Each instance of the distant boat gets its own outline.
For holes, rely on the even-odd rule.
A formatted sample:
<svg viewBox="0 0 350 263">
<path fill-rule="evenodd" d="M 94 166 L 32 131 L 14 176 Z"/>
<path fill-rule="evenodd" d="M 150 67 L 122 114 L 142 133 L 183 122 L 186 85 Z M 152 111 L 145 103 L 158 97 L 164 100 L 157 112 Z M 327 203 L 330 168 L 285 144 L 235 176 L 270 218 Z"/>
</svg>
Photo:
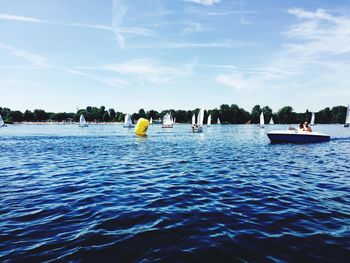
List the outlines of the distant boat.
<svg viewBox="0 0 350 263">
<path fill-rule="evenodd" d="M 80 117 L 79 122 L 79 126 L 82 127 L 88 127 L 88 125 L 83 114 L 81 114 Z"/>
<path fill-rule="evenodd" d="M 264 116 L 263 112 L 261 112 L 260 117 L 260 122 L 258 126 L 260 128 L 264 128 L 265 121 L 264 120 Z"/>
<path fill-rule="evenodd" d="M 134 126 L 132 121 L 131 116 L 130 114 L 126 114 L 125 117 L 125 119 L 124 126 L 122 127 L 127 128 L 133 128 Z"/>
<path fill-rule="evenodd" d="M 211 113 L 208 117 L 207 124 L 208 127 L 212 126 L 211 125 Z"/>
<path fill-rule="evenodd" d="M 173 120 L 173 124 L 177 123 L 176 122 L 176 118 L 174 116 Z"/>
<path fill-rule="evenodd" d="M 273 117 L 271 117 L 269 124 L 270 125 L 274 125 Z"/>
<path fill-rule="evenodd" d="M 2 117 L 0 113 L 0 127 L 6 127 L 7 126 L 4 122 Z"/>
<path fill-rule="evenodd" d="M 350 105 L 349 103 L 347 110 L 345 122 L 344 127 L 349 127 L 350 125 Z"/>
<path fill-rule="evenodd" d="M 270 139 L 271 143 L 312 143 L 325 142 L 330 140 L 330 136 L 325 134 L 323 134 L 316 132 L 297 132 L 294 130 L 282 130 L 280 131 L 272 131 L 267 133 L 268 138 Z"/>
<path fill-rule="evenodd" d="M 153 120 L 151 116 L 149 123 L 152 124 L 153 124 Z"/>
<path fill-rule="evenodd" d="M 310 126 L 314 126 L 315 124 L 315 113 L 312 112 L 312 118 L 311 116 Z"/>
<path fill-rule="evenodd" d="M 163 123 L 162 128 L 173 128 L 173 121 L 171 116 L 168 112 L 163 118 Z"/>
<path fill-rule="evenodd" d="M 199 112 L 197 118 L 197 124 L 193 125 L 192 126 L 192 132 L 197 133 L 202 133 L 203 131 L 204 114 L 204 108 L 202 107 Z"/>
<path fill-rule="evenodd" d="M 217 120 L 217 124 L 221 124 L 221 122 L 219 118 Z"/>
</svg>

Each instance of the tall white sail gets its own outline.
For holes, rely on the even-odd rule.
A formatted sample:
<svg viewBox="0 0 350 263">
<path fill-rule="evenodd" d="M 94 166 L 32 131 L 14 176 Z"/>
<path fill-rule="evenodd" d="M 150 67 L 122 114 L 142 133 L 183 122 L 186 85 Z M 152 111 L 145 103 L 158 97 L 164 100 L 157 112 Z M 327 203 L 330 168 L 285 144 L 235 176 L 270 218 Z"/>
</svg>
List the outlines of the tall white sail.
<svg viewBox="0 0 350 263">
<path fill-rule="evenodd" d="M 174 116 L 173 120 L 173 124 L 177 123 L 176 122 L 176 118 Z"/>
<path fill-rule="evenodd" d="M 211 126 L 211 113 L 208 117 L 207 124 L 207 126 Z"/>
<path fill-rule="evenodd" d="M 133 121 L 132 123 L 131 115 L 130 114 L 126 114 L 125 117 L 125 119 L 124 126 L 128 126 L 129 127 L 133 126 Z"/>
<path fill-rule="evenodd" d="M 264 116 L 263 112 L 261 112 L 260 117 L 260 126 L 264 126 L 265 122 L 264 121 Z"/>
<path fill-rule="evenodd" d="M 170 114 L 167 113 L 163 118 L 163 125 L 166 126 L 173 125 L 173 122 Z"/>
<path fill-rule="evenodd" d="M 311 118 L 310 125 L 314 125 L 315 123 L 315 115 L 312 111 L 312 117 Z"/>
<path fill-rule="evenodd" d="M 87 124 L 85 118 L 83 114 L 80 115 L 79 126 L 83 127 L 88 125 Z"/>
<path fill-rule="evenodd" d="M 346 119 L 345 120 L 345 124 L 350 124 L 350 105 L 349 103 L 347 110 Z"/>
<path fill-rule="evenodd" d="M 195 125 L 196 123 L 196 118 L 195 114 L 193 114 L 192 119 L 192 125 Z"/>
<path fill-rule="evenodd" d="M 1 115 L 0 116 L 0 127 L 5 125 L 5 124 Z"/>
<path fill-rule="evenodd" d="M 269 124 L 272 125 L 274 125 L 273 117 L 271 117 Z"/>
<path fill-rule="evenodd" d="M 219 118 L 217 120 L 217 124 L 221 124 L 221 122 Z"/>
<path fill-rule="evenodd" d="M 153 122 L 152 116 L 150 119 L 150 122 L 148 123 L 152 124 Z"/>
<path fill-rule="evenodd" d="M 204 108 L 201 108 L 198 114 L 197 124 L 200 126 L 203 126 L 204 118 Z"/>
</svg>

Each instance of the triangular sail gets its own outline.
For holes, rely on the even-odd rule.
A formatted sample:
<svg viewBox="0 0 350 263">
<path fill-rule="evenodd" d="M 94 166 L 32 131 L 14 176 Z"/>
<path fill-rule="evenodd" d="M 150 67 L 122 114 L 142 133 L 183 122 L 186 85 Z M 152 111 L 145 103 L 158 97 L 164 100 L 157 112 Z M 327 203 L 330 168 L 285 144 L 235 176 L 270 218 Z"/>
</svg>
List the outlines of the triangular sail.
<svg viewBox="0 0 350 263">
<path fill-rule="evenodd" d="M 272 125 L 274 125 L 273 117 L 271 117 L 269 124 Z"/>
<path fill-rule="evenodd" d="M 153 122 L 152 116 L 150 119 L 150 122 L 148 123 L 152 124 Z"/>
<path fill-rule="evenodd" d="M 264 116 L 263 112 L 261 112 L 260 117 L 260 124 L 262 127 L 265 123 L 264 120 Z"/>
<path fill-rule="evenodd" d="M 173 123 L 172 119 L 170 114 L 167 113 L 163 118 L 163 125 L 172 125 Z"/>
<path fill-rule="evenodd" d="M 195 114 L 193 114 L 192 119 L 192 125 L 195 125 L 196 123 L 196 118 Z"/>
<path fill-rule="evenodd" d="M 207 124 L 209 126 L 211 126 L 211 113 L 208 117 Z"/>
<path fill-rule="evenodd" d="M 131 116 L 130 114 L 126 114 L 125 117 L 125 121 L 124 125 L 127 126 L 132 126 L 133 125 L 132 121 Z"/>
<path fill-rule="evenodd" d="M 79 125 L 81 126 L 85 126 L 86 125 L 86 121 L 84 116 L 82 113 L 80 116 Z"/>
<path fill-rule="evenodd" d="M 4 126 L 5 124 L 1 115 L 0 116 L 0 126 Z"/>
<path fill-rule="evenodd" d="M 201 108 L 198 114 L 197 124 L 200 126 L 202 126 L 204 121 L 204 108 Z"/>
<path fill-rule="evenodd" d="M 219 118 L 217 120 L 217 124 L 221 124 L 221 122 Z"/>
<path fill-rule="evenodd" d="M 346 124 L 350 124 L 350 105 L 349 103 L 347 110 L 346 118 L 345 123 Z"/>
<path fill-rule="evenodd" d="M 312 112 L 312 117 L 311 118 L 310 125 L 314 125 L 315 123 L 315 113 Z"/>
</svg>

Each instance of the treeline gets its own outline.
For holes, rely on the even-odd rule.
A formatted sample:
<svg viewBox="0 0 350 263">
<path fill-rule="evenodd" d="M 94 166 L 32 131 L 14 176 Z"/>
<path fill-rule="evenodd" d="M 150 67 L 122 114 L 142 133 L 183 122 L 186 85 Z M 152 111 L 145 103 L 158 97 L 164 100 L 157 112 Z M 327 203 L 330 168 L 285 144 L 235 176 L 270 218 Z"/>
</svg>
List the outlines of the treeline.
<svg viewBox="0 0 350 263">
<path fill-rule="evenodd" d="M 234 124 L 257 123 L 259 122 L 261 112 L 264 112 L 265 120 L 266 124 L 272 117 L 275 123 L 285 124 L 298 123 L 306 121 L 310 121 L 312 112 L 308 111 L 301 113 L 296 113 L 291 106 L 286 106 L 275 112 L 269 107 L 257 105 L 249 112 L 235 104 L 230 105 L 224 104 L 217 108 L 205 111 L 205 121 L 210 113 L 214 124 L 220 117 L 221 123 Z M 112 108 L 107 110 L 104 106 L 99 107 L 93 107 L 89 106 L 84 109 L 80 109 L 75 113 L 68 113 L 64 112 L 57 113 L 49 112 L 39 109 L 33 111 L 27 110 L 23 112 L 17 110 L 13 111 L 8 108 L 4 108 L 0 107 L 0 113 L 6 123 L 23 122 L 77 122 L 82 113 L 88 122 L 123 122 L 126 113 L 117 111 Z M 165 110 L 160 112 L 153 110 L 147 111 L 141 109 L 136 113 L 131 114 L 134 121 L 140 118 L 144 118 L 156 120 L 161 119 L 166 113 L 170 113 L 175 118 L 177 123 L 190 123 L 193 114 L 198 114 L 199 109 L 191 110 Z M 328 107 L 315 113 L 315 122 L 320 124 L 339 123 L 344 123 L 347 109 L 347 107 L 341 106 L 336 106 L 331 109 Z"/>
</svg>

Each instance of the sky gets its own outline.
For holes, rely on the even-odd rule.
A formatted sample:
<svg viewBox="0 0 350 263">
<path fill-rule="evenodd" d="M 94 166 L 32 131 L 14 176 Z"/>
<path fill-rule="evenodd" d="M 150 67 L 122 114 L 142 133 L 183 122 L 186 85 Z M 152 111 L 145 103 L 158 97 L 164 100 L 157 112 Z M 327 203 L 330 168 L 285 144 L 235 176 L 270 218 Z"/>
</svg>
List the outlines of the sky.
<svg viewBox="0 0 350 263">
<path fill-rule="evenodd" d="M 216 108 L 223 104 L 236 104 L 249 111 L 256 105 L 269 106 L 275 111 L 286 105 L 292 106 L 295 111 L 302 112 L 306 110 L 317 111 L 329 106 L 350 104 L 350 0 L 315 1 L 303 0 L 286 1 L 274 0 L 257 1 L 247 0 L 44 0 L 0 0 L 0 106 L 23 111 L 27 109 L 33 110 L 38 108 L 56 112 L 70 112 L 88 106 L 103 106 L 125 112 L 134 112 L 141 108 L 146 110 L 193 109 L 203 106 L 208 109 Z"/>
</svg>

